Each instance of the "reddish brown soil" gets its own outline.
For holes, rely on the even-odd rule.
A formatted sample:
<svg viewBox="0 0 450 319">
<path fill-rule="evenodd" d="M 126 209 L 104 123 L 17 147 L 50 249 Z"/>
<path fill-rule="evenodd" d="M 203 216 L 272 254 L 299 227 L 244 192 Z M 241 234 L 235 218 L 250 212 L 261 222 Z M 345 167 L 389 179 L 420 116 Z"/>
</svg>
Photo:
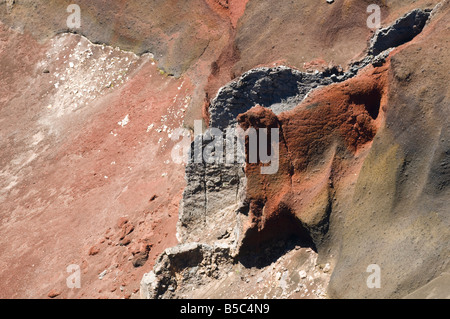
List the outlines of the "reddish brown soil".
<svg viewBox="0 0 450 319">
<path fill-rule="evenodd" d="M 176 244 L 175 227 L 178 217 L 178 207 L 184 185 L 184 167 L 171 161 L 172 142 L 165 130 L 158 132 L 165 125 L 169 131 L 182 126 L 183 114 L 180 109 L 185 107 L 193 88 L 188 79 L 163 76 L 151 60 L 142 60 L 127 83 L 97 100 L 68 119 L 63 118 L 53 124 L 59 134 L 49 134 L 38 125 L 36 120 L 50 112 L 44 99 L 35 98 L 35 93 L 48 91 L 47 75 L 34 65 L 43 58 L 48 44 L 39 45 L 27 35 L 21 36 L 3 28 L 0 32 L 2 38 L 1 71 L 2 80 L 1 129 L 3 148 L 0 159 L 3 168 L 11 167 L 12 159 L 31 150 L 38 155 L 20 171 L 22 176 L 1 201 L 1 231 L 9 236 L 3 236 L 1 242 L 0 278 L 2 285 L 0 296 L 4 298 L 40 298 L 44 297 L 61 298 L 85 297 L 92 298 L 115 298 L 136 296 L 141 276 L 150 270 L 156 257 L 166 248 Z M 67 267 L 73 263 L 82 268 L 82 289 L 70 289 L 66 287 Z M 30 138 L 42 133 L 43 138 L 35 148 L 30 145 Z M 127 114 L 130 122 L 124 127 L 117 125 Z M 101 281 L 97 276 L 105 270 L 109 271 Z M 14 52 L 13 60 L 7 52 Z M 136 268 L 133 264 L 144 266 Z"/>
</svg>

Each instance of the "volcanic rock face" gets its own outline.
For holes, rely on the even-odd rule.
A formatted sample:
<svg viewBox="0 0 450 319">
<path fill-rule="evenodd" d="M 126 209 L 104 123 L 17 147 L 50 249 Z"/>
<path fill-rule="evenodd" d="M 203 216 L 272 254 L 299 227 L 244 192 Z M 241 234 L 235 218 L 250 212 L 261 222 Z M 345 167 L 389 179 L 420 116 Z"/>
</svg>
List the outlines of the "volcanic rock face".
<svg viewBox="0 0 450 319">
<path fill-rule="evenodd" d="M 362 68 L 383 58 L 383 53 L 376 57 L 370 56 L 356 63 L 347 73 L 334 68 L 312 74 L 305 73 L 287 67 L 261 68 L 252 70 L 242 75 L 239 79 L 228 84 L 220 89 L 217 95 L 211 102 L 209 110 L 209 126 L 224 131 L 223 137 L 226 141 L 227 132 L 234 130 L 240 120 L 239 114 L 245 113 L 255 105 L 260 105 L 278 114 L 293 108 L 300 102 L 315 88 L 341 82 L 354 76 Z M 226 232 L 228 228 L 233 226 L 225 221 L 227 213 L 236 209 L 241 210 L 247 204 L 246 197 L 247 174 L 243 174 L 243 164 L 203 163 L 197 163 L 194 159 L 194 153 L 195 143 L 192 143 L 191 162 L 186 166 L 186 176 L 187 184 L 184 192 L 178 233 L 180 241 L 185 241 L 189 239 L 197 240 L 205 234 L 203 228 L 198 224 L 213 226 L 214 237 L 219 233 Z M 378 117 L 381 95 L 378 88 L 368 88 L 369 92 L 356 93 L 350 97 L 351 101 L 341 102 L 362 104 L 367 101 L 367 111 L 374 120 Z M 349 134 L 348 139 L 362 139 L 347 130 L 341 134 Z M 207 133 L 202 135 L 200 141 L 211 140 Z M 315 116 L 318 122 L 321 116 L 328 111 L 322 111 Z M 246 131 L 251 125 L 240 124 Z M 360 130 L 369 129 L 361 123 Z M 202 151 L 206 146 L 208 142 L 202 142 Z M 328 121 L 332 122 L 338 119 L 330 117 Z M 297 154 L 301 159 L 306 154 Z M 349 115 L 343 114 L 342 119 Z M 223 221 L 217 224 L 218 219 Z"/>
<path fill-rule="evenodd" d="M 408 0 L 377 1 L 369 0 L 306 1 L 200 0 L 98 2 L 79 0 L 81 27 L 73 29 L 67 25 L 69 3 L 62 1 L 7 1 L 0 5 L 0 229 L 4 235 L 0 241 L 0 296 L 6 298 L 355 298 L 448 297 L 450 146 L 448 68 L 450 1 Z M 195 130 L 189 162 L 182 166 L 173 159 L 174 136 L 180 127 Z M 268 132 L 270 164 L 260 155 L 252 161 L 251 142 L 254 136 L 261 151 L 262 133 Z M 380 4 L 383 27 L 373 31 L 366 24 L 369 4 Z M 236 132 L 248 132 L 240 142 L 245 156 L 239 158 L 239 136 L 227 139 Z M 207 150 L 213 162 L 197 157 Z"/>
<path fill-rule="evenodd" d="M 221 243 L 229 248 L 229 263 L 236 260 L 248 267 L 265 267 L 296 246 L 316 249 L 322 244 L 327 233 L 337 183 L 351 173 L 346 167 L 354 165 L 354 155 L 361 152 L 374 137 L 383 117 L 382 101 L 386 100 L 386 86 L 387 67 L 369 69 L 357 77 L 327 90 L 323 89 L 318 97 L 311 96 L 299 107 L 276 116 L 271 109 L 258 106 L 238 116 L 236 120 L 243 130 L 251 128 L 281 129 L 282 134 L 279 146 L 279 167 L 276 174 L 260 175 L 260 163 L 252 164 L 218 165 L 191 163 L 187 165 L 186 176 L 188 186 L 185 188 L 178 230 L 179 239 L 184 243 L 200 240 L 211 245 Z M 160 291 L 161 283 L 175 277 L 172 273 L 155 273 L 150 274 L 154 288 L 148 289 L 149 283 L 143 282 L 144 296 L 171 297 L 174 291 Z M 198 262 L 177 271 L 184 274 L 188 269 L 199 266 Z M 212 113 L 211 123 L 215 120 L 216 113 Z M 323 275 L 322 282 L 327 282 L 327 275 Z M 157 268 L 165 268 L 159 261 Z M 300 93 L 296 98 L 300 99 L 305 96 Z M 236 124 L 232 120 L 228 129 Z M 246 74 L 238 81 L 243 83 Z M 188 283 L 191 278 L 182 276 Z M 218 178 L 217 184 L 210 182 Z M 279 69 L 271 71 L 276 74 Z M 230 183 L 232 177 L 236 182 Z"/>
<path fill-rule="evenodd" d="M 209 126 L 223 131 L 225 141 L 227 133 L 235 129 L 238 121 L 238 115 L 245 112 L 255 105 L 260 104 L 277 112 L 292 108 L 304 98 L 307 93 L 317 86 L 331 84 L 331 72 L 313 74 L 307 74 L 285 67 L 278 67 L 274 68 L 261 68 L 249 71 L 236 80 L 221 88 L 217 96 L 212 100 L 209 111 Z M 245 204 L 246 188 L 246 177 L 243 170 L 243 163 L 196 163 L 193 157 L 195 152 L 192 152 L 192 157 L 186 168 L 186 177 L 187 183 L 183 197 L 183 205 L 180 215 L 179 238 L 183 241 L 190 239 L 198 240 L 204 233 L 202 227 L 198 227 L 198 223 L 214 227 L 214 236 L 227 231 L 233 225 L 223 219 L 234 219 L 233 212 L 228 218 L 226 212 L 232 212 Z M 201 137 L 202 141 L 212 140 L 205 134 Z M 203 142 L 203 150 L 207 143 Z M 224 222 L 217 223 L 218 219 Z M 194 150 L 195 142 L 192 147 Z"/>
<path fill-rule="evenodd" d="M 256 69 L 244 74 L 240 79 L 222 88 L 210 106 L 210 126 L 223 129 L 238 126 L 244 129 L 276 128 L 281 131 L 279 146 L 279 169 L 276 174 L 264 175 L 260 173 L 261 163 L 248 163 L 231 167 L 188 164 L 186 172 L 187 183 L 181 212 L 182 228 L 188 229 L 180 239 L 184 244 L 193 239 L 211 243 L 224 242 L 230 249 L 229 259 L 235 264 L 264 269 L 270 265 L 276 265 L 279 257 L 289 258 L 289 251 L 295 251 L 294 247 L 309 247 L 319 253 L 319 260 L 313 268 L 324 269 L 332 263 L 334 270 L 330 279 L 326 273 L 316 274 L 314 278 L 323 278 L 321 283 L 329 284 L 328 295 L 332 297 L 403 297 L 420 285 L 414 275 L 418 268 L 404 269 L 412 264 L 411 258 L 418 258 L 422 261 L 415 267 L 436 263 L 438 256 L 447 256 L 441 260 L 443 266 L 424 269 L 425 277 L 432 278 L 446 268 L 449 247 L 441 246 L 436 250 L 415 251 L 415 256 L 392 257 L 394 245 L 407 245 L 402 237 L 390 237 L 390 245 L 380 238 L 389 235 L 377 227 L 391 227 L 391 234 L 405 233 L 406 238 L 426 236 L 430 243 L 436 235 L 435 244 L 448 241 L 447 222 L 442 219 L 444 210 L 430 207 L 427 214 L 421 204 L 414 214 L 409 204 L 404 206 L 397 205 L 412 196 L 413 191 L 404 189 L 402 171 L 413 162 L 420 163 L 428 155 L 405 161 L 401 142 L 383 136 L 390 135 L 390 126 L 404 125 L 404 119 L 395 116 L 390 105 L 395 100 L 396 84 L 397 53 L 389 55 L 393 47 L 412 39 L 425 24 L 430 12 L 415 10 L 397 21 L 390 27 L 375 34 L 369 50 L 369 56 L 354 64 L 348 73 L 333 74 L 333 79 L 321 73 L 309 75 L 288 68 Z M 430 135 L 438 144 L 439 164 L 430 170 L 438 176 L 438 189 L 444 190 L 449 177 L 445 171 L 447 148 L 440 128 L 438 135 Z M 368 267 L 375 264 L 384 269 L 385 290 L 372 290 L 365 279 Z M 142 286 L 144 297 L 161 298 L 173 298 L 175 289 L 163 290 L 148 289 L 149 285 L 144 279 Z M 208 181 L 231 172 L 239 182 L 232 186 L 219 180 L 213 192 L 196 184 L 208 185 Z M 194 286 L 209 289 L 214 281 L 223 285 L 228 281 L 206 274 Z M 164 281 L 177 276 L 153 272 L 148 275 L 159 288 Z M 204 267 L 204 263 L 195 261 L 193 266 L 186 263 L 175 273 L 182 274 Z M 409 216 L 412 224 L 405 228 L 404 221 L 393 217 L 395 211 Z M 292 297 L 299 289 L 299 283 L 290 276 L 291 290 L 286 294 Z M 266 287 L 255 292 L 256 296 L 266 296 L 270 288 Z M 382 226 L 385 214 L 397 223 Z M 189 287 L 193 282 L 191 275 L 180 275 Z M 190 203 L 192 199 L 203 211 L 197 214 Z M 183 285 L 179 290 L 180 296 L 191 297 Z M 432 218 L 433 222 L 423 224 L 416 219 Z M 431 238 L 423 232 L 428 227 L 433 228 Z M 210 206 L 208 198 L 220 198 L 218 202 Z M 390 146 L 380 153 L 377 149 L 383 145 Z M 327 86 L 310 93 L 318 85 Z M 349 277 L 354 284 L 347 290 Z M 360 237 L 351 234 L 365 234 L 363 242 Z M 223 224 L 228 229 L 221 237 Z M 221 289 L 216 288 L 217 296 L 221 296 Z M 239 176 L 241 168 L 245 173 L 245 177 Z M 434 197 L 440 208 L 441 200 Z M 284 248 L 277 252 L 277 244 Z M 401 266 L 401 259 L 409 261 Z M 216 228 L 209 227 L 215 221 Z M 402 252 L 409 254 L 405 246 Z M 300 106 L 292 107 L 301 100 Z M 417 137 L 418 144 L 424 139 Z M 364 213 L 370 207 L 371 212 Z"/>
<path fill-rule="evenodd" d="M 361 153 L 365 145 L 373 140 L 382 116 L 382 101 L 386 99 L 386 68 L 369 70 L 356 78 L 334 86 L 331 90 L 323 89 L 316 95 L 312 95 L 302 106 L 291 111 L 282 113 L 277 117 L 272 113 L 260 108 L 252 109 L 238 118 L 241 125 L 248 129 L 255 122 L 264 123 L 261 119 L 272 118 L 268 123 L 275 122 L 282 132 L 282 138 L 279 149 L 280 168 L 276 174 L 264 176 L 258 173 L 258 165 L 250 164 L 246 166 L 248 200 L 250 204 L 250 218 L 258 219 L 264 222 L 255 226 L 264 232 L 264 223 L 270 223 L 271 218 L 282 218 L 286 215 L 296 216 L 318 246 L 321 242 L 323 234 L 327 233 L 329 214 L 331 213 L 334 190 L 339 179 L 346 175 L 342 170 L 349 166 L 347 161 L 357 153 Z M 264 189 L 258 185 L 267 185 Z"/>
</svg>

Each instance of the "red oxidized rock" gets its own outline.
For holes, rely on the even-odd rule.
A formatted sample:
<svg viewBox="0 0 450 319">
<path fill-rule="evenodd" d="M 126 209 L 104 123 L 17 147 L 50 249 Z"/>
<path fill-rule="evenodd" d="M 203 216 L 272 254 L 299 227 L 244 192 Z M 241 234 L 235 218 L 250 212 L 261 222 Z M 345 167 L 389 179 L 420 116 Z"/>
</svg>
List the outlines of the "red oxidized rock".
<svg viewBox="0 0 450 319">
<path fill-rule="evenodd" d="M 368 68 L 358 76 L 346 82 L 330 86 L 315 92 L 295 109 L 276 116 L 271 110 L 258 106 L 239 116 L 238 121 L 242 129 L 255 128 L 280 128 L 279 159 L 279 169 L 276 174 L 262 175 L 260 169 L 261 163 L 249 163 L 248 158 L 245 171 L 247 176 L 247 197 L 250 203 L 246 243 L 253 242 L 252 236 L 259 239 L 252 244 L 260 243 L 275 233 L 292 232 L 305 232 L 314 242 L 319 242 L 322 238 L 330 206 L 334 180 L 347 171 L 342 168 L 344 157 L 354 157 L 359 150 L 372 141 L 383 118 L 383 100 L 386 94 L 386 66 L 379 68 Z M 296 229 L 291 228 L 293 218 L 299 220 L 301 225 Z M 269 229 L 273 223 L 277 230 Z"/>
</svg>

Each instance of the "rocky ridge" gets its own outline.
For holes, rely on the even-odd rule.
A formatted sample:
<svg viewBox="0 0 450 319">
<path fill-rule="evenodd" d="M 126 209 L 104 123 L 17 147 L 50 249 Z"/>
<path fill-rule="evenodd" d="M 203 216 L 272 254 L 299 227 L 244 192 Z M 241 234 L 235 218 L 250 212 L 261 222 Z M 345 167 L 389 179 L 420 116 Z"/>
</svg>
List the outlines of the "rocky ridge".
<svg viewBox="0 0 450 319">
<path fill-rule="evenodd" d="M 410 12 L 387 27 L 377 31 L 370 42 L 367 57 L 351 64 L 346 72 L 336 67 L 312 74 L 304 73 L 288 67 L 258 68 L 245 73 L 237 80 L 221 88 L 209 106 L 209 126 L 226 131 L 239 125 L 245 129 L 257 122 L 278 124 L 261 124 L 263 128 L 277 126 L 284 130 L 282 143 L 281 158 L 292 158 L 280 164 L 280 172 L 274 176 L 262 177 L 251 164 L 188 164 L 186 170 L 187 185 L 184 191 L 178 231 L 180 246 L 167 250 L 155 265 L 155 271 L 146 275 L 141 283 L 141 296 L 145 298 L 172 298 L 176 296 L 193 297 L 184 288 L 188 286 L 201 290 L 210 287 L 214 281 L 224 282 L 216 275 L 212 275 L 206 270 L 218 267 L 218 263 L 206 262 L 202 259 L 183 257 L 186 262 L 174 268 L 167 265 L 167 258 L 176 260 L 177 250 L 181 256 L 188 256 L 208 245 L 210 251 L 215 251 L 217 246 L 226 247 L 226 255 L 221 250 L 222 263 L 227 265 L 225 275 L 238 265 L 246 265 L 246 271 L 256 266 L 262 269 L 275 265 L 297 247 L 305 247 L 313 255 L 325 255 L 321 260 L 333 260 L 332 254 L 323 252 L 329 247 L 329 235 L 330 219 L 337 208 L 336 201 L 343 181 L 350 178 L 349 167 L 362 165 L 370 150 L 370 145 L 386 119 L 388 93 L 387 88 L 387 75 L 390 67 L 391 53 L 396 47 L 410 41 L 423 30 L 432 11 L 418 9 Z M 345 146 L 331 134 L 330 140 L 321 136 L 324 129 L 316 127 L 321 121 L 327 126 L 334 125 L 342 133 L 342 139 L 347 139 Z M 304 122 L 314 125 L 318 135 L 304 140 L 301 136 L 311 134 L 303 130 Z M 195 282 L 191 274 L 200 270 L 209 279 Z M 330 266 L 327 262 L 327 271 L 320 276 L 328 285 Z M 290 192 L 282 189 L 279 185 L 292 184 Z M 319 261 L 311 269 L 325 268 Z M 344 92 L 342 97 L 331 92 L 340 90 Z M 292 285 L 290 297 L 299 287 Z M 353 156 L 359 164 L 350 163 Z M 267 296 L 266 290 L 263 295 L 261 290 L 258 297 Z M 302 148 L 302 142 L 307 146 L 306 153 Z M 262 194 L 259 185 L 266 185 Z M 309 179 L 316 180 L 316 185 L 310 183 Z M 326 118 L 322 119 L 313 114 L 317 109 L 317 115 Z M 166 282 L 169 278 L 173 281 L 169 286 Z M 169 273 L 160 271 L 169 268 Z M 202 139 L 208 139 L 206 132 Z M 276 246 L 283 247 L 277 252 Z"/>
</svg>

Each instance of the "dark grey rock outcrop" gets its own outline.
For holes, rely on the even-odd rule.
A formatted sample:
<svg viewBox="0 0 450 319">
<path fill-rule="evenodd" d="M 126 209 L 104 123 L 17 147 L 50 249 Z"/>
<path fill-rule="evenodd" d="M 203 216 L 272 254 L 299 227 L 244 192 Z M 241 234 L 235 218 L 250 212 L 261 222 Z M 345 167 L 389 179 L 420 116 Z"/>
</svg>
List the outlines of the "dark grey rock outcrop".
<svg viewBox="0 0 450 319">
<path fill-rule="evenodd" d="M 399 46 L 410 41 L 422 31 L 426 24 L 430 16 L 431 10 L 425 10 L 416 9 L 395 21 L 391 26 L 377 30 L 374 36 L 371 40 L 369 51 L 369 54 L 375 56 L 386 50 Z"/>
<path fill-rule="evenodd" d="M 319 86 L 323 86 L 331 84 L 336 81 L 338 76 L 344 74 L 336 68 L 325 72 L 321 72 L 313 74 L 306 73 L 284 66 L 271 68 L 265 67 L 251 70 L 245 73 L 238 79 L 232 82 L 220 89 L 217 95 L 212 101 L 209 109 L 210 115 L 210 127 L 215 127 L 220 129 L 224 129 L 229 126 L 236 124 L 236 119 L 239 114 L 244 113 L 256 105 L 260 105 L 271 109 L 277 114 L 290 109 L 298 105 L 309 92 Z"/>
</svg>

